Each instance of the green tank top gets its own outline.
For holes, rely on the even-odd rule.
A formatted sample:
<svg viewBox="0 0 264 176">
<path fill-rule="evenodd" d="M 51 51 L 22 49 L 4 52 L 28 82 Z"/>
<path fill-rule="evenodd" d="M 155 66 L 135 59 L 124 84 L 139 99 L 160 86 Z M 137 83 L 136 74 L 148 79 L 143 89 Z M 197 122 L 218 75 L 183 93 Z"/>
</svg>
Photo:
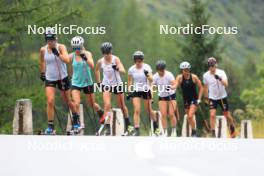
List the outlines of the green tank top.
<svg viewBox="0 0 264 176">
<path fill-rule="evenodd" d="M 73 57 L 72 66 L 73 70 L 72 83 L 73 86 L 82 87 L 86 87 L 90 85 L 93 85 L 93 82 L 91 74 L 91 70 L 87 63 L 87 62 L 81 59 L 80 61 L 76 61 L 76 55 L 77 54 L 73 53 Z"/>
</svg>

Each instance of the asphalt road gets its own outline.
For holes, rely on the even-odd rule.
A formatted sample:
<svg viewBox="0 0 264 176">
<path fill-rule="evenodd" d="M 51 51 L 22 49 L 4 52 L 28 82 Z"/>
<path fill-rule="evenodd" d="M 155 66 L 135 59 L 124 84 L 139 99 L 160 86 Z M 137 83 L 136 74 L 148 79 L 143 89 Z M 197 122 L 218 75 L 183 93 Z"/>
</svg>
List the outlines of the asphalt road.
<svg viewBox="0 0 264 176">
<path fill-rule="evenodd" d="M 93 176 L 97 175 L 134 176 L 144 175 L 159 176 L 163 175 L 168 176 L 176 175 L 179 176 L 218 176 L 229 175 L 236 176 L 263 175 L 264 151 L 264 140 L 256 139 L 221 139 L 199 138 L 187 138 L 141 137 L 108 137 L 102 136 L 98 137 L 94 136 L 30 136 L 0 135 L 0 144 L 1 148 L 0 153 L 0 175 L 7 176 L 15 175 L 24 176 L 49 176 L 53 175 L 62 176 Z"/>
</svg>

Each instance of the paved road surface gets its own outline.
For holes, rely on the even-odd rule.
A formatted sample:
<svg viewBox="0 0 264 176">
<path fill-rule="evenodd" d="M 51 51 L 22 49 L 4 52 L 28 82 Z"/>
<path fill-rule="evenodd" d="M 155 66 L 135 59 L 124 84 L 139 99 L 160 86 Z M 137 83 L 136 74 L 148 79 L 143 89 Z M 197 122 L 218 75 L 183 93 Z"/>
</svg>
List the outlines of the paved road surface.
<svg viewBox="0 0 264 176">
<path fill-rule="evenodd" d="M 226 139 L 192 138 L 174 138 L 140 137 L 103 137 L 81 136 L 22 136 L 0 135 L 0 172 L 2 176 L 12 176 L 16 175 L 23 176 L 49 176 L 53 175 L 62 176 L 93 176 L 97 175 L 134 176 L 146 175 L 157 176 L 221 176 L 227 175 L 252 176 L 264 174 L 264 140 L 248 139 Z"/>
</svg>

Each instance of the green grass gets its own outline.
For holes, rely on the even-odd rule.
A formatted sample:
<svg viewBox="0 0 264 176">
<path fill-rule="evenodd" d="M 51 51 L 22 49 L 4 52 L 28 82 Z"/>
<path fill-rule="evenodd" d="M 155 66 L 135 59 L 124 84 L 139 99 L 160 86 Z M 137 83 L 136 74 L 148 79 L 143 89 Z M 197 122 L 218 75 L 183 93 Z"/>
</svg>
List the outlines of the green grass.
<svg viewBox="0 0 264 176">
<path fill-rule="evenodd" d="M 252 121 L 253 135 L 254 138 L 264 138 L 264 119 L 259 119 L 261 120 L 256 120 Z"/>
</svg>

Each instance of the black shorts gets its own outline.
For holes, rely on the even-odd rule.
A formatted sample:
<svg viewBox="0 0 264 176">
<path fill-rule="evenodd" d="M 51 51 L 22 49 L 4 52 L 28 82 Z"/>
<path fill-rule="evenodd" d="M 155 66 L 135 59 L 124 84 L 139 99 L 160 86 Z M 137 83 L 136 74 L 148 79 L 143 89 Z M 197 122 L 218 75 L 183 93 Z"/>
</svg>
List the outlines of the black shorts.
<svg viewBox="0 0 264 176">
<path fill-rule="evenodd" d="M 159 97 L 159 101 L 165 101 L 176 100 L 176 95 L 174 92 L 174 94 L 164 97 Z"/>
<path fill-rule="evenodd" d="M 217 109 L 217 108 L 219 104 L 221 108 L 224 112 L 229 110 L 229 106 L 228 103 L 227 98 L 225 98 L 217 100 L 209 99 L 209 105 L 210 109 Z"/>
<path fill-rule="evenodd" d="M 147 92 L 143 91 L 133 92 L 132 94 L 132 98 L 138 97 L 139 98 L 143 98 L 141 99 L 147 100 L 152 99 L 151 91 L 150 90 Z"/>
<path fill-rule="evenodd" d="M 91 85 L 84 87 L 80 87 L 72 85 L 71 88 L 73 90 L 77 90 L 82 91 L 86 94 L 93 94 L 94 93 L 94 89 L 93 85 Z"/>
<path fill-rule="evenodd" d="M 105 92 L 110 92 L 116 94 L 122 94 L 123 92 L 123 85 L 113 86 L 101 85 L 102 87 L 102 91 Z"/>
<path fill-rule="evenodd" d="M 64 90 L 66 91 L 70 89 L 70 82 L 68 77 L 63 78 L 65 79 L 54 81 L 46 80 L 45 83 L 45 87 L 56 87 L 54 88 L 58 87 L 59 90 Z"/>
<path fill-rule="evenodd" d="M 184 104 L 184 107 L 185 109 L 189 109 L 191 105 L 197 105 L 197 99 L 185 99 L 183 100 Z"/>
</svg>

